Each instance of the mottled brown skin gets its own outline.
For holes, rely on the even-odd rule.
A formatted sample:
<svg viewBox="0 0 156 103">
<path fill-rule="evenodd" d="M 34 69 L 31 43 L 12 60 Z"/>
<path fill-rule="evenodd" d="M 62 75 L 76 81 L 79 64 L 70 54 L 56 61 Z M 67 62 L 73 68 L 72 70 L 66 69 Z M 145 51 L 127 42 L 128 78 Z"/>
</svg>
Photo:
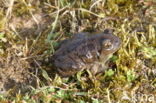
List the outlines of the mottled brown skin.
<svg viewBox="0 0 156 103">
<path fill-rule="evenodd" d="M 65 40 L 60 47 L 54 54 L 52 58 L 53 63 L 58 74 L 64 77 L 70 76 L 73 75 L 79 71 L 83 70 L 84 69 L 88 69 L 92 72 L 90 73 L 96 74 L 102 72 L 106 69 L 105 67 L 105 63 L 108 59 L 108 57 L 118 50 L 120 46 L 121 42 L 121 40 L 116 36 L 112 34 L 113 33 L 108 30 L 105 30 L 105 31 L 101 33 L 95 34 L 90 35 L 89 33 L 84 33 L 76 34 L 70 39 Z"/>
</svg>

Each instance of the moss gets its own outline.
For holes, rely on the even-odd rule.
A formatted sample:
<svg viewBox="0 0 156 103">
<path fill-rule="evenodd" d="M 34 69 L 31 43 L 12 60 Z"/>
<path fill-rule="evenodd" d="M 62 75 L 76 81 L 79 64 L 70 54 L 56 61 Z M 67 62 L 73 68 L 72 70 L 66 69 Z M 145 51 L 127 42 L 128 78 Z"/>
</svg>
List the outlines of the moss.
<svg viewBox="0 0 156 103">
<path fill-rule="evenodd" d="M 13 3 L 4 1 L 4 4 L 0 10 L 0 51 L 1 55 L 0 62 L 1 69 L 7 67 L 12 59 L 13 58 L 17 60 L 22 60 L 26 63 L 13 65 L 16 68 L 23 68 L 32 70 L 38 82 L 37 88 L 33 88 L 31 92 L 24 94 L 19 93 L 15 96 L 5 95 L 0 95 L 0 102 L 8 102 L 12 101 L 19 102 L 37 103 L 44 102 L 48 103 L 53 102 L 59 103 L 63 102 L 80 103 L 90 102 L 95 103 L 121 102 L 125 103 L 138 101 L 140 103 L 142 97 L 144 101 L 149 102 L 149 99 L 143 98 L 145 96 L 154 102 L 153 98 L 156 99 L 155 93 L 156 93 L 155 77 L 156 59 L 156 31 L 155 22 L 156 18 L 155 7 L 155 0 L 141 0 L 137 1 L 133 0 L 98 0 L 96 1 L 92 0 L 88 1 L 80 0 L 48 0 L 24 1 L 18 0 Z M 80 72 L 75 76 L 67 78 L 61 78 L 57 75 L 51 77 L 53 69 L 48 66 L 50 65 L 40 64 L 40 60 L 45 59 L 54 53 L 60 41 L 70 37 L 70 34 L 82 31 L 102 31 L 106 28 L 111 28 L 115 29 L 114 34 L 120 37 L 122 41 L 122 45 L 119 51 L 115 53 L 111 60 L 113 64 L 112 68 L 101 75 L 93 76 L 87 71 Z M 8 18 L 5 14 L 9 13 Z M 15 20 L 15 24 L 11 22 Z"/>
</svg>

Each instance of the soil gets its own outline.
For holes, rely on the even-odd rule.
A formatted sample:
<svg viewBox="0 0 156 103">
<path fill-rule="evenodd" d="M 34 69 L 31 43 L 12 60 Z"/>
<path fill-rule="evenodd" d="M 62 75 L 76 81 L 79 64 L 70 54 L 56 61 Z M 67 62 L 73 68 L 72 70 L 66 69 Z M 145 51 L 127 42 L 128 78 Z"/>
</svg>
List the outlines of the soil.
<svg viewBox="0 0 156 103">
<path fill-rule="evenodd" d="M 11 90 L 13 94 L 20 92 L 28 91 L 30 87 L 31 86 L 36 87 L 37 85 L 37 79 L 35 75 L 34 75 L 37 68 L 36 68 L 33 66 L 31 66 L 32 60 L 33 62 L 32 58 L 28 60 L 26 54 L 25 56 L 24 45 L 22 44 L 11 44 L 10 47 L 6 48 L 6 52 L 4 58 L 2 56 L 0 59 L 0 94 L 6 93 L 6 91 Z M 40 12 L 33 14 L 33 18 L 32 16 L 26 17 L 22 16 L 18 17 L 16 16 L 11 18 L 9 23 L 8 25 L 11 30 L 18 33 L 18 36 L 22 39 L 26 40 L 27 37 L 32 37 L 35 39 L 39 33 L 43 32 L 48 26 L 51 23 L 49 18 L 44 13 Z"/>
<path fill-rule="evenodd" d="M 3 93 L 4 93 L 9 90 L 12 89 L 13 93 L 17 93 L 22 90 L 23 93 L 26 89 L 28 89 L 30 85 L 35 87 L 36 85 L 36 79 L 34 75 L 30 73 L 30 68 L 29 70 L 30 66 L 29 63 L 25 60 L 21 60 L 23 59 L 14 55 L 8 55 L 8 58 L 7 56 L 8 61 L 4 61 L 4 59 L 2 58 L 0 58 L 0 67 L 1 65 L 0 70 L 0 94 Z"/>
<path fill-rule="evenodd" d="M 35 37 L 45 30 L 50 24 L 51 22 L 51 20 L 48 15 L 41 12 L 37 12 L 39 13 L 36 13 L 30 16 L 20 16 L 18 17 L 16 16 L 11 19 L 9 23 L 9 28 L 13 30 L 14 31 L 18 32 L 21 38 L 30 37 Z"/>
</svg>

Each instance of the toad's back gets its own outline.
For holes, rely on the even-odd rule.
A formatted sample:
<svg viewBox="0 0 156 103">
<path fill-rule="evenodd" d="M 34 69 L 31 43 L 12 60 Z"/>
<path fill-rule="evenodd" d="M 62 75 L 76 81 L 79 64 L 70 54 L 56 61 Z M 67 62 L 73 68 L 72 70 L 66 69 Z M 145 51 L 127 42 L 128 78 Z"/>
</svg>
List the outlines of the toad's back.
<svg viewBox="0 0 156 103">
<path fill-rule="evenodd" d="M 90 35 L 86 33 L 75 34 L 75 36 L 70 39 L 65 40 L 60 47 L 54 54 L 52 58 L 53 63 L 57 72 L 62 76 L 69 76 L 74 74 L 79 71 L 83 69 L 91 69 L 91 71 L 95 74 L 99 72 L 105 68 L 98 65 L 98 68 L 96 65 L 102 62 L 102 64 L 104 64 L 110 54 L 111 54 L 118 50 L 118 49 L 120 45 L 120 39 L 116 36 L 111 33 L 104 31 L 106 32 L 99 33 L 94 35 Z M 97 68 L 94 67 L 96 66 Z M 95 69 L 97 70 L 94 70 Z"/>
</svg>

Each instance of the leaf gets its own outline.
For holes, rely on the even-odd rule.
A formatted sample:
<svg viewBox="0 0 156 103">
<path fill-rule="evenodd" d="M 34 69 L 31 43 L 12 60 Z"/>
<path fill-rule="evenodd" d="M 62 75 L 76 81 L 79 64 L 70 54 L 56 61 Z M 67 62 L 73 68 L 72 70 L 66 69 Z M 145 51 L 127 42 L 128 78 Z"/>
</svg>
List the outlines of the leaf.
<svg viewBox="0 0 156 103">
<path fill-rule="evenodd" d="M 155 49 L 152 47 L 143 47 L 141 50 L 141 52 L 143 52 L 145 58 L 154 58 L 152 57 L 156 56 L 156 49 Z"/>
<path fill-rule="evenodd" d="M 127 77 L 127 81 L 130 82 L 135 80 L 136 79 L 136 75 L 134 71 L 133 70 L 129 70 L 129 72 L 128 70 L 126 75 Z"/>
<path fill-rule="evenodd" d="M 92 98 L 92 103 L 100 103 L 98 99 Z"/>
<path fill-rule="evenodd" d="M 119 58 L 117 56 L 113 56 L 109 59 L 114 62 Z"/>
<path fill-rule="evenodd" d="M 4 38 L 4 33 L 2 31 L 0 34 L 0 39 Z"/>
<path fill-rule="evenodd" d="M 80 96 L 86 96 L 87 94 L 87 92 L 77 92 L 73 95 Z"/>
<path fill-rule="evenodd" d="M 109 69 L 109 70 L 105 72 L 105 75 L 110 77 L 114 75 L 114 71 L 111 69 Z"/>
<path fill-rule="evenodd" d="M 45 70 L 41 69 L 42 73 L 42 75 L 48 82 L 50 80 L 51 82 L 51 78 L 50 78 Z"/>
</svg>

